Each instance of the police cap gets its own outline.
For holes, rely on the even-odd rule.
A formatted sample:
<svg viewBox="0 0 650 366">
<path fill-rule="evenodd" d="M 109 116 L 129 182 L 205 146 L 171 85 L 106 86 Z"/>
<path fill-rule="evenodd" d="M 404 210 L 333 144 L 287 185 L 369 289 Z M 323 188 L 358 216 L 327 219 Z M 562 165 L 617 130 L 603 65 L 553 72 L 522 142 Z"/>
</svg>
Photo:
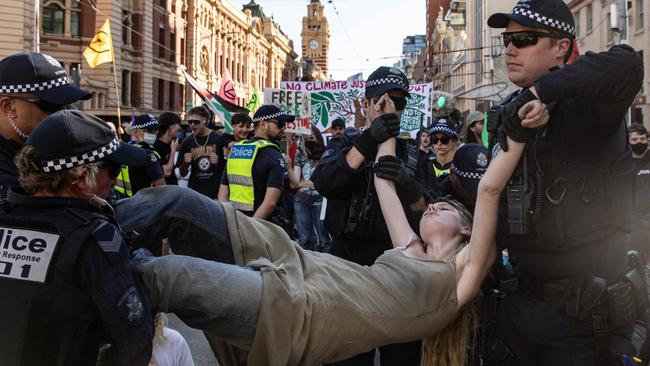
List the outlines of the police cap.
<svg viewBox="0 0 650 366">
<path fill-rule="evenodd" d="M 488 18 L 488 25 L 493 28 L 506 28 L 510 20 L 522 25 L 531 27 L 551 29 L 567 36 L 568 38 L 575 39 L 576 35 L 575 22 L 571 11 L 563 0 L 519 0 L 510 13 L 495 13 Z"/>
<path fill-rule="evenodd" d="M 47 117 L 34 129 L 25 143 L 34 147 L 38 150 L 41 161 L 41 167 L 44 172 L 60 171 L 74 167 L 99 161 L 103 159 L 107 159 L 117 163 L 129 166 L 140 166 L 147 160 L 147 154 L 145 150 L 136 146 L 123 143 L 108 126 L 104 121 L 92 115 L 76 110 L 62 110 Z"/>
<path fill-rule="evenodd" d="M 370 75 L 367 80 L 365 86 L 365 94 L 367 98 L 378 97 L 392 90 L 400 90 L 405 92 L 407 97 L 410 97 L 409 88 L 409 82 L 407 77 L 400 69 L 393 67 L 381 66 Z"/>
</svg>

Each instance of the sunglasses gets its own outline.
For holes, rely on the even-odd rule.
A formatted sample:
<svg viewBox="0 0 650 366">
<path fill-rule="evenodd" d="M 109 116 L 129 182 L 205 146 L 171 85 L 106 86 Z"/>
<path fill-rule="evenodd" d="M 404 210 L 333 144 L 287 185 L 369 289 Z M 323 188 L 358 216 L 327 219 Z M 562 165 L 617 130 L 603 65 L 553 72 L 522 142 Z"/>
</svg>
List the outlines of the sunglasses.
<svg viewBox="0 0 650 366">
<path fill-rule="evenodd" d="M 447 136 L 444 136 L 440 138 L 436 137 L 431 137 L 431 143 L 434 145 L 438 144 L 438 142 L 442 143 L 443 145 L 447 145 L 451 140 L 451 138 Z"/>
<path fill-rule="evenodd" d="M 505 32 L 501 33 L 503 41 L 505 47 L 508 47 L 511 42 L 516 48 L 523 48 L 534 45 L 538 43 L 539 38 L 553 38 L 560 39 L 565 37 L 561 35 L 550 33 L 531 31 L 519 31 L 517 32 Z"/>
<path fill-rule="evenodd" d="M 190 125 L 199 125 L 203 123 L 203 121 L 201 120 L 191 119 L 193 120 L 187 120 L 187 123 Z"/>
<path fill-rule="evenodd" d="M 30 103 L 39 105 L 40 104 L 44 102 L 41 99 L 37 98 L 24 97 L 16 96 L 12 96 L 9 98 L 14 99 L 25 101 Z"/>
<path fill-rule="evenodd" d="M 280 121 L 273 119 L 265 121 L 271 123 L 275 123 L 280 129 L 285 127 L 285 123 L 284 121 Z"/>
<path fill-rule="evenodd" d="M 117 178 L 120 174 L 122 165 L 115 162 L 113 162 L 109 160 L 100 160 L 99 163 L 99 167 L 101 168 L 105 168 L 108 170 L 109 176 L 113 179 Z"/>
</svg>

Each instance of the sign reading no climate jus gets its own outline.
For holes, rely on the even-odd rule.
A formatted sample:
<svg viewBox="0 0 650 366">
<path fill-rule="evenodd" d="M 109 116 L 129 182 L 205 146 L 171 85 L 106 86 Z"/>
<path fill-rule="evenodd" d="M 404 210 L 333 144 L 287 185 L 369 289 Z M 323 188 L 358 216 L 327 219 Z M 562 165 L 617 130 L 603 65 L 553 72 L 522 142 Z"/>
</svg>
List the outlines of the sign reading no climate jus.
<svg viewBox="0 0 650 366">
<path fill-rule="evenodd" d="M 57 234 L 28 229 L 0 226 L 0 277 L 6 277 L 20 280 L 24 280 L 38 282 L 45 282 L 46 275 L 59 239 L 59 235 Z"/>
</svg>

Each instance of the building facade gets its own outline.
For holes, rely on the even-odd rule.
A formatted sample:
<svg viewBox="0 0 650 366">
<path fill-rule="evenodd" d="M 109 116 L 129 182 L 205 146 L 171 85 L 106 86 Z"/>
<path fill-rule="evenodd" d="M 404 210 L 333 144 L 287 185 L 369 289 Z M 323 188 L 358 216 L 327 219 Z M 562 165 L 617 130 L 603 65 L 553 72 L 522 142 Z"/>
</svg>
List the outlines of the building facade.
<svg viewBox="0 0 650 366">
<path fill-rule="evenodd" d="M 418 65 L 418 58 L 422 50 L 426 48 L 426 35 L 414 35 L 412 36 L 407 36 L 403 39 L 402 50 L 402 54 L 400 60 L 393 66 L 395 66 L 403 70 L 411 83 L 414 83 L 416 78 L 417 73 L 423 66 Z"/>
<path fill-rule="evenodd" d="M 302 56 L 304 61 L 312 60 L 318 67 L 323 75 L 316 80 L 329 79 L 329 64 L 328 60 L 329 54 L 329 40 L 330 36 L 327 18 L 325 17 L 323 4 L 318 0 L 311 0 L 307 8 L 307 16 L 302 18 L 302 29 L 301 33 L 302 43 Z"/>
<path fill-rule="evenodd" d="M 572 10 L 576 22 L 577 40 L 581 53 L 588 51 L 598 52 L 606 50 L 616 43 L 626 43 L 633 47 L 643 59 L 645 70 L 650 70 L 650 59 L 643 52 L 650 44 L 650 23 L 646 14 L 650 14 L 650 0 L 564 0 Z M 650 75 L 646 72 L 641 90 L 634 102 L 627 117 L 627 123 L 641 123 L 650 128 L 650 106 L 647 94 L 650 89 Z"/>
<path fill-rule="evenodd" d="M 279 87 L 281 79 L 294 80 L 298 66 L 292 41 L 281 31 L 280 26 L 264 14 L 253 1 L 240 10 L 227 0 L 95 0 L 6 0 L 0 10 L 0 26 L 5 30 L 0 38 L 0 58 L 24 50 L 39 50 L 59 60 L 77 85 L 93 94 L 93 98 L 80 105 L 84 110 L 111 120 L 116 120 L 119 100 L 122 119 L 130 119 L 131 114 L 148 113 L 158 114 L 164 111 L 182 112 L 193 105 L 201 105 L 201 100 L 191 88 L 186 86 L 183 74 L 184 69 L 209 90 L 216 93 L 226 70 L 230 73 L 234 82 L 239 105 L 244 105 L 255 89 L 261 92 L 266 87 Z M 82 53 L 94 35 L 108 17 L 110 21 L 117 75 L 113 75 L 113 64 L 104 64 L 92 69 L 84 61 Z M 116 78 L 120 93 L 115 88 Z"/>
</svg>

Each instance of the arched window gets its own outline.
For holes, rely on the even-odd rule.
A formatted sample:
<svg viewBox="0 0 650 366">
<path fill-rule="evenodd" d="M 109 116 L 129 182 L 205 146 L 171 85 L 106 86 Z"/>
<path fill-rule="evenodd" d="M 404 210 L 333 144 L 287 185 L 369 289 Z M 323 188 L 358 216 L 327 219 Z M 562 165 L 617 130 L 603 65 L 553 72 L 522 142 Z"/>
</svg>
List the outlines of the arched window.
<svg viewBox="0 0 650 366">
<path fill-rule="evenodd" d="M 51 3 L 46 5 L 43 9 L 43 30 L 45 33 L 64 34 L 64 11 L 61 7 L 54 3 Z"/>
</svg>

